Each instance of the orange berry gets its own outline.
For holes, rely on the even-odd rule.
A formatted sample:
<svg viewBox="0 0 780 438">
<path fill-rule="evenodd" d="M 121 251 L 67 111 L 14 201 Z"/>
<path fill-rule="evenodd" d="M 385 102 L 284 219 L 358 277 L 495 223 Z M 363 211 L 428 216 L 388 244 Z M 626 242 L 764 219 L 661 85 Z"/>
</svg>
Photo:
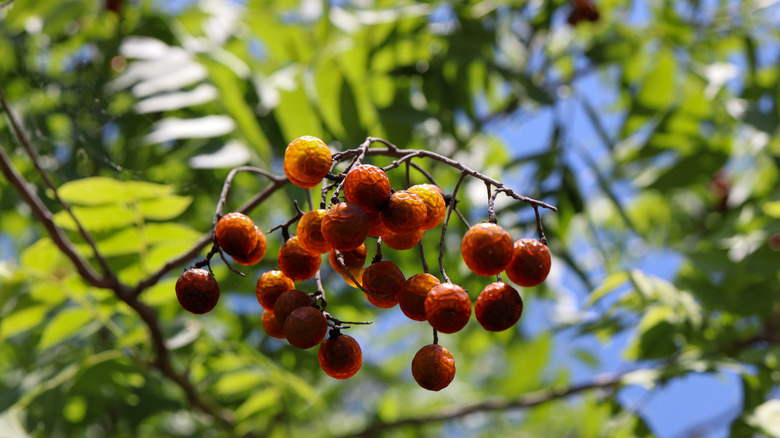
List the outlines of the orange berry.
<svg viewBox="0 0 780 438">
<path fill-rule="evenodd" d="M 255 291 L 258 302 L 266 310 L 273 310 L 275 302 L 282 293 L 286 291 L 295 289 L 295 284 L 292 280 L 279 270 L 274 270 L 263 273 L 258 279 L 255 286 Z"/>
<path fill-rule="evenodd" d="M 405 250 L 410 249 L 417 245 L 422 239 L 424 230 L 420 229 L 407 233 L 395 233 L 391 231 L 383 235 L 382 236 L 382 242 L 386 244 L 389 247 L 398 250 Z"/>
<path fill-rule="evenodd" d="M 549 250 L 546 245 L 539 241 L 534 239 L 520 239 L 514 243 L 512 260 L 506 268 L 506 273 L 510 280 L 521 286 L 528 287 L 532 287 L 538 285 L 546 279 L 549 273 L 551 266 L 551 256 Z"/>
<path fill-rule="evenodd" d="M 382 236 L 390 232 L 390 231 L 384 224 L 381 217 L 379 212 L 375 212 L 371 213 L 367 213 L 368 218 L 369 222 L 368 236 L 378 237 Z"/>
<path fill-rule="evenodd" d="M 345 178 L 344 185 L 344 191 L 347 202 L 355 203 L 361 206 L 366 213 L 375 212 L 380 210 L 390 196 L 391 186 L 389 179 L 383 170 L 379 167 L 367 164 L 363 164 L 357 166 L 350 170 Z"/>
<path fill-rule="evenodd" d="M 263 232 L 256 226 L 255 227 L 256 246 L 247 256 L 232 255 L 232 258 L 239 264 L 247 266 L 256 264 L 261 261 L 266 253 L 267 245 L 267 241 Z"/>
<path fill-rule="evenodd" d="M 457 285 L 450 283 L 443 283 L 433 287 L 426 296 L 424 304 L 427 319 L 430 325 L 435 329 L 443 333 L 453 333 L 459 331 L 467 324 L 472 312 L 470 298 L 464 289 Z"/>
<path fill-rule="evenodd" d="M 471 227 L 464 236 L 461 247 L 461 253 L 464 261 L 468 268 L 477 275 L 490 276 L 502 272 L 512 260 L 514 254 L 513 249 L 513 242 L 511 236 L 498 225 L 491 223 L 480 223 Z"/>
<path fill-rule="evenodd" d="M 340 251 L 348 251 L 359 247 L 365 240 L 367 236 L 369 227 L 368 218 L 363 210 L 359 205 L 349 202 L 342 202 L 335 205 L 328 210 L 325 216 L 322 220 L 321 230 L 325 240 L 331 247 Z"/>
<path fill-rule="evenodd" d="M 453 381 L 455 374 L 455 364 L 454 359 L 450 352 L 445 348 L 437 344 L 430 344 L 420 349 L 416 354 L 412 361 L 411 368 L 413 376 L 418 385 L 425 389 L 432 391 L 439 391 L 447 387 Z"/>
<path fill-rule="evenodd" d="M 398 233 L 407 233 L 418 230 L 426 223 L 427 215 L 427 209 L 425 204 L 421 198 L 417 195 L 404 190 L 400 190 L 393 193 L 382 209 L 380 215 L 385 226 L 391 231 Z"/>
<path fill-rule="evenodd" d="M 351 377 L 357 373 L 362 364 L 362 352 L 360 347 L 356 340 L 349 335 L 339 334 L 335 336 L 332 335 L 321 344 L 318 353 L 319 362 L 321 367 L 326 374 L 336 379 L 346 379 Z"/>
<path fill-rule="evenodd" d="M 283 326 L 279 324 L 278 320 L 277 320 L 273 311 L 271 310 L 264 310 L 261 320 L 262 326 L 265 332 L 270 336 L 279 339 L 285 339 Z"/>
<path fill-rule="evenodd" d="M 361 244 L 358 248 L 348 251 L 339 251 L 341 252 L 344 264 L 347 269 L 354 274 L 364 266 L 367 255 L 367 248 L 365 244 Z M 335 250 L 329 250 L 329 261 L 332 268 L 341 275 L 345 275 L 345 272 L 338 263 L 336 252 Z"/>
<path fill-rule="evenodd" d="M 324 238 L 322 234 L 321 225 L 323 219 L 328 211 L 322 209 L 310 211 L 304 214 L 299 221 L 297 227 L 297 233 L 300 243 L 310 252 L 314 254 L 322 254 L 328 252 L 332 247 Z"/>
<path fill-rule="evenodd" d="M 410 187 L 408 191 L 417 195 L 421 198 L 426 206 L 427 212 L 425 224 L 422 226 L 422 230 L 426 230 L 434 228 L 442 222 L 446 215 L 447 208 L 443 196 L 437 186 L 426 184 L 421 184 Z"/>
<path fill-rule="evenodd" d="M 427 317 L 425 311 L 425 300 L 428 294 L 433 287 L 441 283 L 435 276 L 427 273 L 422 274 L 417 274 L 409 278 L 402 284 L 399 296 L 399 305 L 403 313 L 409 318 L 416 321 L 426 321 Z"/>
<path fill-rule="evenodd" d="M 190 268 L 180 276 L 175 285 L 175 290 L 177 298 L 183 309 L 195 314 L 203 314 L 212 310 L 216 305 L 219 299 L 220 293 L 218 284 L 214 277 L 206 270 L 197 268 Z"/>
<path fill-rule="evenodd" d="M 515 289 L 503 282 L 495 282 L 486 286 L 477 298 L 475 305 L 475 315 L 477 320 L 486 330 L 493 331 L 503 331 L 515 325 L 521 316 L 523 309 L 523 301 L 519 294 Z"/>
<path fill-rule="evenodd" d="M 294 281 L 301 281 L 313 278 L 320 266 L 321 261 L 320 256 L 309 252 L 305 248 L 300 242 L 297 236 L 293 236 L 282 245 L 277 256 L 277 262 L 282 272 L 288 277 Z"/>
<path fill-rule="evenodd" d="M 273 312 L 279 324 L 283 326 L 288 316 L 296 309 L 302 307 L 311 306 L 311 298 L 304 292 L 296 290 L 287 290 L 278 297 L 273 308 Z"/>
<path fill-rule="evenodd" d="M 366 269 L 367 268 L 361 268 L 354 272 L 350 271 L 352 275 L 358 284 L 362 284 L 362 278 Z M 342 277 L 349 286 L 354 288 L 358 288 L 358 285 L 354 282 L 352 280 L 348 275 L 344 274 L 343 273 Z"/>
<path fill-rule="evenodd" d="M 392 262 L 388 261 L 380 261 L 369 266 L 363 274 L 362 280 L 364 289 L 369 293 L 364 294 L 370 302 L 377 307 L 382 308 L 391 308 L 398 304 L 398 297 L 401 287 L 405 280 L 404 276 L 400 269 Z"/>
<path fill-rule="evenodd" d="M 286 319 L 284 325 L 284 334 L 289 343 L 295 347 L 302 349 L 308 349 L 320 343 L 324 338 L 327 333 L 328 327 L 327 320 L 321 311 L 311 306 L 296 308 Z"/>
<path fill-rule="evenodd" d="M 256 228 L 252 220 L 247 216 L 238 212 L 233 212 L 227 214 L 219 219 L 215 231 L 215 235 L 217 243 L 224 252 L 232 256 L 245 257 L 252 253 L 258 243 L 257 239 Z"/>
<path fill-rule="evenodd" d="M 299 186 L 305 188 L 312 188 L 319 184 L 324 177 L 329 173 L 332 163 L 332 155 L 326 144 L 318 138 L 311 136 L 302 136 L 292 141 L 286 148 L 284 162 L 284 171 L 290 181 Z"/>
</svg>

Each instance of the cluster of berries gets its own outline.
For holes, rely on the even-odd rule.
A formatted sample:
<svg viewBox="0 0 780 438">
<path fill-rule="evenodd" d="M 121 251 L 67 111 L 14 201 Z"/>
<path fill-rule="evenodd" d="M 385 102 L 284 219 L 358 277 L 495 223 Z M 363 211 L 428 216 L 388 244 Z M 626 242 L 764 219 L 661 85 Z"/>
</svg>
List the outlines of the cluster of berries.
<svg viewBox="0 0 780 438">
<path fill-rule="evenodd" d="M 351 286 L 360 288 L 368 301 L 376 307 L 387 309 L 398 305 L 407 317 L 416 321 L 427 321 L 437 332 L 454 333 L 465 327 L 472 314 L 472 300 L 463 288 L 450 282 L 443 283 L 430 273 L 419 273 L 407 279 L 395 263 L 378 259 L 365 268 L 367 250 L 365 242 L 368 236 L 379 237 L 385 245 L 398 250 L 411 249 L 421 241 L 424 231 L 437 227 L 446 215 L 447 205 L 442 190 L 434 185 L 422 184 L 394 192 L 384 169 L 368 164 L 350 166 L 339 187 L 343 189 L 345 201 L 336 203 L 330 208 L 313 210 L 301 215 L 297 225 L 297 234 L 284 242 L 277 255 L 278 270 L 263 273 L 257 281 L 255 290 L 258 301 L 265 310 L 262 319 L 263 328 L 271 336 L 286 340 L 293 346 L 304 349 L 320 344 L 319 359 L 323 370 L 330 376 L 341 379 L 353 376 L 363 363 L 360 347 L 353 337 L 340 333 L 340 328 L 318 302 L 318 295 L 295 290 L 295 282 L 313 278 L 320 268 L 321 256 L 327 252 L 330 264 Z M 480 223 L 470 228 L 463 238 L 461 252 L 464 262 L 471 271 L 484 277 L 504 273 L 512 282 L 525 287 L 535 286 L 545 280 L 550 268 L 550 253 L 544 243 L 531 239 L 514 240 L 496 223 Z M 326 144 L 315 137 L 305 136 L 292 141 L 285 152 L 284 171 L 289 180 L 300 187 L 313 188 L 331 172 L 333 158 Z M 253 264 L 264 258 L 266 245 L 265 236 L 244 214 L 231 213 L 219 219 L 215 231 L 216 244 L 241 264 Z M 474 306 L 477 321 L 488 331 L 503 331 L 516 324 L 523 312 L 523 301 L 516 289 L 499 280 L 484 287 Z M 454 359 L 447 349 L 435 343 L 420 349 L 412 361 L 412 374 L 420 386 L 437 392 L 449 385 L 455 374 Z M 217 283 L 207 271 L 195 268 L 187 271 L 177 282 L 176 291 L 182 306 L 193 313 L 205 313 L 215 306 L 219 293 Z M 330 338 L 323 342 L 331 325 Z"/>
</svg>

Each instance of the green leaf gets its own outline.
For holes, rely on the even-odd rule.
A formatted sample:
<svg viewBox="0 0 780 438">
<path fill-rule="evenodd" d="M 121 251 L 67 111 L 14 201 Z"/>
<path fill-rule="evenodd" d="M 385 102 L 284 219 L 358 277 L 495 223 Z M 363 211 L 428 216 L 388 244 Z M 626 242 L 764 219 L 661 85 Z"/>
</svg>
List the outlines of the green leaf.
<svg viewBox="0 0 780 438">
<path fill-rule="evenodd" d="M 203 236 L 204 234 L 184 224 L 172 223 L 148 223 L 144 229 L 147 241 L 151 243 L 158 243 L 175 240 L 193 241 L 193 242 Z"/>
<path fill-rule="evenodd" d="M 232 396 L 249 391 L 251 391 L 268 378 L 263 374 L 253 370 L 241 370 L 239 371 L 230 373 L 223 376 L 217 381 L 214 387 L 215 392 L 219 395 L 226 396 Z"/>
<path fill-rule="evenodd" d="M 134 200 L 153 199 L 171 194 L 175 192 L 175 187 L 172 185 L 166 185 L 142 181 L 125 181 L 124 183 L 128 202 Z"/>
<path fill-rule="evenodd" d="M 175 218 L 182 214 L 189 206 L 192 203 L 193 197 L 189 196 L 170 195 L 165 197 L 149 200 L 141 201 L 139 208 L 141 213 L 146 219 L 155 220 L 167 220 Z"/>
<path fill-rule="evenodd" d="M 655 68 L 648 74 L 642 87 L 637 97 L 637 101 L 646 108 L 658 110 L 666 108 L 674 101 L 676 94 L 676 90 L 674 81 L 677 67 L 677 63 L 673 54 L 669 51 L 664 50 L 657 55 L 655 61 Z"/>
<path fill-rule="evenodd" d="M 780 218 L 780 200 L 774 201 L 765 202 L 762 206 L 764 213 L 769 216 L 775 218 Z"/>
<path fill-rule="evenodd" d="M 120 181 L 105 177 L 92 177 L 68 182 L 59 187 L 57 191 L 59 196 L 65 201 L 72 204 L 83 205 L 99 205 L 109 203 L 113 203 L 123 200 L 125 195 L 125 189 L 124 184 Z"/>
<path fill-rule="evenodd" d="M 624 271 L 619 271 L 611 274 L 595 289 L 591 292 L 586 301 L 586 306 L 592 306 L 597 301 L 609 293 L 613 291 L 629 280 L 630 277 L 628 272 Z"/>
<path fill-rule="evenodd" d="M 72 212 L 84 228 L 89 231 L 107 231 L 130 226 L 134 224 L 136 219 L 133 211 L 128 206 L 117 204 L 107 205 L 85 207 L 80 207 L 76 206 L 72 207 Z M 75 222 L 68 212 L 64 211 L 60 211 L 54 215 L 54 220 L 55 224 L 64 229 L 75 231 L 77 227 Z"/>
<path fill-rule="evenodd" d="M 62 257 L 58 247 L 54 244 L 52 240 L 44 237 L 40 239 L 23 251 L 20 260 L 22 266 L 36 270 L 45 273 L 51 273 L 54 268 Z"/>
<path fill-rule="evenodd" d="M 56 314 L 46 326 L 41 337 L 38 347 L 42 350 L 57 344 L 74 335 L 83 327 L 94 319 L 94 315 L 85 309 L 80 307 L 71 307 L 63 310 Z"/>
<path fill-rule="evenodd" d="M 264 410 L 276 405 L 281 395 L 279 389 L 275 387 L 269 387 L 256 392 L 252 395 L 235 410 L 236 419 L 240 421 L 248 419 Z"/>
<path fill-rule="evenodd" d="M 35 305 L 20 310 L 16 310 L 9 314 L 4 316 L 0 322 L 0 342 L 10 337 L 17 335 L 35 327 L 42 322 L 50 308 L 50 305 Z"/>
</svg>

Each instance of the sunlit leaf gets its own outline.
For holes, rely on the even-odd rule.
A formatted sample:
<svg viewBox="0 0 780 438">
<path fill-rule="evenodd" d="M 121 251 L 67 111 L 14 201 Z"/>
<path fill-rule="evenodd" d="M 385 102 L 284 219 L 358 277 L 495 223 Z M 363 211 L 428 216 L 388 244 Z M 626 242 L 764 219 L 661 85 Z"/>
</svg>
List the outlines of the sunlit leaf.
<svg viewBox="0 0 780 438">
<path fill-rule="evenodd" d="M 140 212 L 146 219 L 155 220 L 167 220 L 175 218 L 182 214 L 189 206 L 192 202 L 193 198 L 189 196 L 168 195 L 168 196 L 141 201 L 139 205 Z"/>
<path fill-rule="evenodd" d="M 23 309 L 16 310 L 4 316 L 0 321 L 0 341 L 24 332 L 35 327 L 43 321 L 47 313 L 50 309 L 49 305 L 34 305 Z"/>
<path fill-rule="evenodd" d="M 48 322 L 39 342 L 38 348 L 43 350 L 61 342 L 66 339 L 74 335 L 86 325 L 90 322 L 94 320 L 94 315 L 85 309 L 80 307 L 70 307 L 59 312 Z"/>
</svg>

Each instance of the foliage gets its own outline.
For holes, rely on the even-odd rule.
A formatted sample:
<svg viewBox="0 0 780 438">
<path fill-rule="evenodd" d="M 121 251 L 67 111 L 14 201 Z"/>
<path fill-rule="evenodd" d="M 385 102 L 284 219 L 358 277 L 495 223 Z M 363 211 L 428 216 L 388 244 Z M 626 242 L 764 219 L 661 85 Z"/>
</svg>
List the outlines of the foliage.
<svg viewBox="0 0 780 438">
<path fill-rule="evenodd" d="M 653 1 L 599 0 L 600 20 L 567 25 L 571 2 L 551 1 L 363 2 L 202 0 L 174 12 L 150 1 L 17 1 L 0 8 L 0 83 L 58 196 L 72 206 L 73 217 L 63 209 L 16 136 L 8 114 L 0 120 L 0 146 L 12 164 L 54 214 L 52 220 L 96 272 L 116 272 L 116 279 L 84 275 L 30 204 L 30 197 L 6 175 L 0 182 L 0 427 L 14 436 L 281 436 L 370 434 L 401 427 L 410 435 L 494 436 L 506 431 L 532 436 L 648 436 L 652 428 L 618 396 L 628 385 L 661 386 L 688 373 L 737 372 L 742 382 L 742 406 L 730 427 L 731 435 L 778 434 L 778 404 L 770 395 L 780 380 L 780 183 L 778 28 L 764 2 Z M 405 148 L 426 149 L 454 158 L 560 210 L 543 216 L 553 260 L 552 282 L 521 291 L 526 304 L 521 329 L 486 334 L 473 319 L 464 331 L 443 340 L 458 364 L 454 383 L 442 393 L 422 394 L 410 374 L 411 357 L 430 337 L 428 325 L 402 319 L 398 309 L 376 313 L 333 272 L 322 270 L 330 302 L 346 320 L 374 320 L 373 326 L 350 331 L 364 347 L 364 367 L 351 381 L 335 382 L 319 370 L 315 353 L 298 351 L 263 334 L 253 283 L 272 263 L 245 269 L 243 279 L 214 264 L 225 297 L 211 314 L 200 317 L 181 312 L 173 291 L 179 271 L 198 257 L 207 243 L 221 186 L 231 168 L 248 163 L 281 175 L 284 146 L 301 134 L 322 137 L 335 151 L 355 147 L 370 134 Z M 571 339 L 607 342 L 626 337 L 624 375 L 577 377 L 584 361 L 596 371 L 612 369 L 600 361 L 598 345 L 559 360 L 557 351 Z M 288 184 L 248 213 L 264 231 L 294 216 L 293 198 L 305 205 L 307 192 Z M 474 296 L 487 282 L 464 268 L 455 249 L 467 226 L 453 219 L 444 258 L 450 276 Z M 497 198 L 498 222 L 515 237 L 535 235 L 533 208 Z M 234 211 L 277 180 L 242 173 L 234 179 L 227 208 Z M 457 204 L 473 224 L 488 217 L 483 183 L 467 179 Z M 459 174 L 433 162 L 417 160 L 451 193 Z M 419 257 L 385 249 L 407 277 L 420 272 Z M 438 257 L 437 239 L 425 237 L 427 260 Z M 79 231 L 74 217 L 93 237 L 103 261 Z M 388 172 L 394 187 L 406 185 L 404 171 Z M 282 238 L 271 233 L 268 254 L 276 254 Z M 566 298 L 583 290 L 572 311 L 566 312 Z M 428 182 L 418 173 L 411 172 L 412 183 Z M 371 164 L 387 165 L 391 160 L 377 157 Z"/>
</svg>

